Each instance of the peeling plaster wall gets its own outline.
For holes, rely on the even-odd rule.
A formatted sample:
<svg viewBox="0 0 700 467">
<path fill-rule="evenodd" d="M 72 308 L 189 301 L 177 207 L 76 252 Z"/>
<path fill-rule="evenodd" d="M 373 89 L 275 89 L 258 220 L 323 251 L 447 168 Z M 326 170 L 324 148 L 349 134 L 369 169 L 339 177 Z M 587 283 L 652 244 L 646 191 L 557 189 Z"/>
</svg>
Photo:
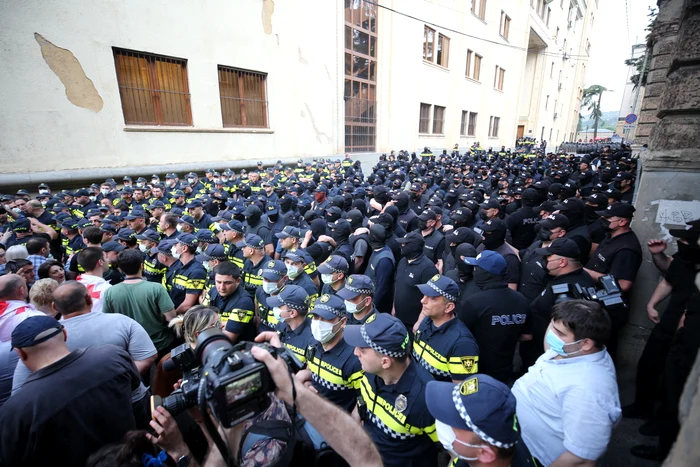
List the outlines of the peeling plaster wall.
<svg viewBox="0 0 700 467">
<path fill-rule="evenodd" d="M 211 0 L 196 2 L 155 0 L 114 2 L 105 0 L 63 2 L 56 0 L 5 0 L 0 17 L 0 67 L 2 114 L 0 118 L 0 157 L 3 173 L 187 163 L 198 160 L 249 160 L 286 158 L 338 153 L 337 141 L 343 143 L 341 115 L 342 96 L 337 77 L 337 33 L 339 12 L 334 2 L 317 2 L 314 7 L 314 28 L 298 27 L 308 20 L 308 12 L 291 2 L 275 3 L 271 0 Z M 126 132 L 116 76 L 112 46 L 186 59 L 194 127 L 172 132 Z M 227 132 L 222 127 L 217 68 L 218 64 L 268 73 L 267 92 L 270 129 L 266 132 Z"/>
</svg>

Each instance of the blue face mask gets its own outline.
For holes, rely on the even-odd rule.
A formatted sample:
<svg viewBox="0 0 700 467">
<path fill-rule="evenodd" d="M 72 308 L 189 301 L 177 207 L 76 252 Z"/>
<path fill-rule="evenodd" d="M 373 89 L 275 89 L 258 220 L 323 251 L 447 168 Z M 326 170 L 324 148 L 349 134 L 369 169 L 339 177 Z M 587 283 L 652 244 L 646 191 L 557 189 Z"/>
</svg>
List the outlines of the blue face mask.
<svg viewBox="0 0 700 467">
<path fill-rule="evenodd" d="M 582 351 L 582 349 L 572 352 L 567 352 L 563 349 L 565 345 L 569 345 L 576 344 L 584 340 L 582 339 L 570 343 L 566 343 L 553 332 L 552 329 L 549 329 L 546 334 L 545 341 L 549 345 L 550 349 L 554 351 L 558 354 L 565 357 L 572 356 Z"/>
</svg>

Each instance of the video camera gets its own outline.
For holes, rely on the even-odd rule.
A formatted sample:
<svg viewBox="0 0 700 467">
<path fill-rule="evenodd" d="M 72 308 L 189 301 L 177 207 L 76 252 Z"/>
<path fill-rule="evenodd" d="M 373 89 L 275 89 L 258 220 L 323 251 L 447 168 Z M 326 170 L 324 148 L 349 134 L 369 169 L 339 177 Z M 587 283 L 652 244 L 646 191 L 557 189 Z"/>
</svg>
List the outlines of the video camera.
<svg viewBox="0 0 700 467">
<path fill-rule="evenodd" d="M 219 329 L 209 329 L 199 334 L 195 350 L 186 343 L 173 349 L 170 360 L 164 363 L 163 368 L 167 370 L 179 367 L 183 370 L 183 380 L 180 388 L 167 397 L 151 396 L 151 411 L 162 405 L 172 416 L 197 405 L 203 410 L 208 406 L 212 414 L 224 427 L 229 428 L 255 416 L 267 409 L 270 403 L 268 393 L 274 391 L 275 385 L 266 366 L 254 358 L 250 351 L 255 346 L 263 348 L 272 354 L 275 358 L 280 357 L 284 360 L 291 372 L 295 373 L 303 368 L 303 364 L 292 354 L 284 348 L 277 348 L 269 345 L 244 342 L 232 345 L 228 338 Z"/>
<path fill-rule="evenodd" d="M 559 284 L 551 286 L 552 291 L 556 298 L 555 303 L 576 299 L 581 299 L 598 302 L 609 312 L 622 309 L 627 309 L 628 305 L 622 297 L 622 293 L 615 279 L 612 275 L 605 275 L 600 278 L 600 282 L 603 288 L 598 290 L 592 287 L 583 287 L 579 284 Z"/>
</svg>

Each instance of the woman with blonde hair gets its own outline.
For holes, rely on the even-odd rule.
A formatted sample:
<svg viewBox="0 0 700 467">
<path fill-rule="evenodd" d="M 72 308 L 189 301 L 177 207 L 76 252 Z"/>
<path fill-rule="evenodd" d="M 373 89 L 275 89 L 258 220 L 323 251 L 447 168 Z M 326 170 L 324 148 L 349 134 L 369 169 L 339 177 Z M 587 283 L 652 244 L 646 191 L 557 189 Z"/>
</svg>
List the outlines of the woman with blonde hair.
<svg viewBox="0 0 700 467">
<path fill-rule="evenodd" d="M 56 280 L 49 278 L 44 278 L 35 282 L 29 292 L 30 303 L 35 306 L 35 308 L 49 316 L 59 318 L 57 311 L 52 307 L 53 301 L 52 293 L 60 285 Z"/>
<path fill-rule="evenodd" d="M 174 330 L 176 335 L 181 338 L 193 348 L 195 348 L 197 339 L 200 333 L 206 330 L 215 328 L 222 329 L 223 326 L 220 320 L 219 311 L 217 307 L 197 305 L 191 308 L 184 314 L 172 319 L 169 324 L 169 327 Z M 163 369 L 163 363 L 171 358 L 168 352 L 159 362 L 156 369 L 155 375 L 151 389 L 152 394 L 164 397 L 170 395 L 173 391 L 173 386 L 182 376 L 182 371 L 178 368 L 172 371 L 167 371 Z"/>
</svg>

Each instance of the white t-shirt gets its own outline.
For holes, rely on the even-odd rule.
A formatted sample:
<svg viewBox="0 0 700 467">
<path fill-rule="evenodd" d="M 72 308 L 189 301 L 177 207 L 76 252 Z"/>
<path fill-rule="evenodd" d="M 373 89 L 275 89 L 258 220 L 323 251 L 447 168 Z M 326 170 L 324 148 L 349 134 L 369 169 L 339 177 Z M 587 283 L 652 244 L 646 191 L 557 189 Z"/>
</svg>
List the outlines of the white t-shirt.
<svg viewBox="0 0 700 467">
<path fill-rule="evenodd" d="M 79 282 L 86 286 L 93 302 L 92 307 L 92 312 L 102 312 L 103 304 L 102 294 L 105 290 L 111 287 L 111 284 L 101 277 L 93 276 L 94 275 L 81 274 L 75 279 Z"/>
</svg>

